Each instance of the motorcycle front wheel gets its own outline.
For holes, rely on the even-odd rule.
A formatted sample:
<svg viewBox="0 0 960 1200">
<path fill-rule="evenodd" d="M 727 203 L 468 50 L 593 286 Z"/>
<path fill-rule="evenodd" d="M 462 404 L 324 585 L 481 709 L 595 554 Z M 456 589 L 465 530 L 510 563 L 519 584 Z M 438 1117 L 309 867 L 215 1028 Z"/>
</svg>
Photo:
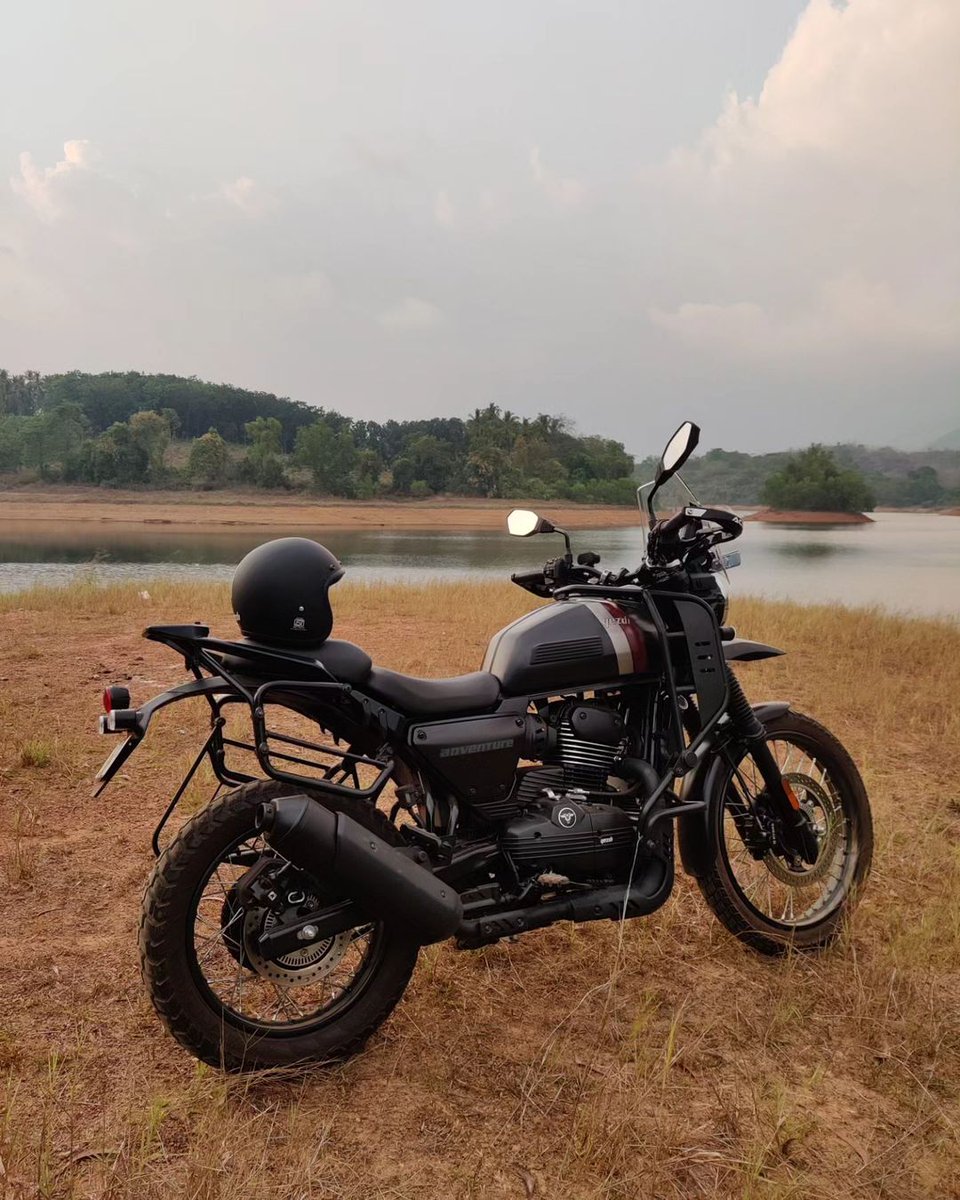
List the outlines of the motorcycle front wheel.
<svg viewBox="0 0 960 1200">
<path fill-rule="evenodd" d="M 339 1061 L 358 1051 L 391 1012 L 406 988 L 418 955 L 419 944 L 399 927 L 372 921 L 273 959 L 265 959 L 257 947 L 262 933 L 279 918 L 274 910 L 241 901 L 238 884 L 263 857 L 277 858 L 255 827 L 259 804 L 307 788 L 257 781 L 222 796 L 191 818 L 157 862 L 146 889 L 140 924 L 140 953 L 143 978 L 155 1009 L 172 1036 L 196 1058 L 227 1071 L 248 1071 Z M 289 913 L 315 911 L 344 897 L 290 868 L 278 888 Z M 373 805 L 348 797 L 330 803 L 391 844 L 399 840 L 396 830 Z"/>
<path fill-rule="evenodd" d="M 819 851 L 815 863 L 807 864 L 778 850 L 774 815 L 767 806 L 761 774 L 749 753 L 730 763 L 721 784 L 721 802 L 715 805 L 710 817 L 711 867 L 697 882 L 709 906 L 730 933 L 764 954 L 780 954 L 790 947 L 807 950 L 826 946 L 837 937 L 870 868 L 873 845 L 872 819 L 866 792 L 858 770 L 842 744 L 819 723 L 802 713 L 790 711 L 766 724 L 766 739 L 785 779 L 789 783 L 817 833 Z"/>
</svg>

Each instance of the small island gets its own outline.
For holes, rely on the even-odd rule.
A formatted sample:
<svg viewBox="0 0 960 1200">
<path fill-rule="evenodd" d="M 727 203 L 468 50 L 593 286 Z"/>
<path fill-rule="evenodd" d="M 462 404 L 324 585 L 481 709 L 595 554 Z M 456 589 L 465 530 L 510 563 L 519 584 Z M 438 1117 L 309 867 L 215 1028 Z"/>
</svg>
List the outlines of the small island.
<svg viewBox="0 0 960 1200">
<path fill-rule="evenodd" d="M 865 513 L 875 507 L 874 497 L 862 473 L 854 467 L 842 466 L 823 445 L 814 445 L 788 459 L 782 469 L 770 475 L 763 485 L 761 497 L 767 507 L 749 516 L 746 520 L 783 525 L 853 525 L 873 522 Z"/>
<path fill-rule="evenodd" d="M 780 525 L 854 525 L 874 522 L 873 518 L 862 512 L 822 511 L 787 510 L 764 508 L 744 518 L 745 520 Z"/>
</svg>

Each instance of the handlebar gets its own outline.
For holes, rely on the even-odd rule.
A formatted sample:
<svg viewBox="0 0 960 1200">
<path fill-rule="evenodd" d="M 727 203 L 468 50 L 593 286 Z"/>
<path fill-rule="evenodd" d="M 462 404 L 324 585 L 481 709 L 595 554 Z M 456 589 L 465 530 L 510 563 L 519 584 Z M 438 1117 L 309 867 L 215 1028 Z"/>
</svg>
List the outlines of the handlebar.
<svg viewBox="0 0 960 1200">
<path fill-rule="evenodd" d="M 743 528 L 742 520 L 734 514 L 725 510 L 695 506 L 687 506 L 669 518 L 655 523 L 648 536 L 648 560 L 653 564 L 661 565 L 674 561 L 686 561 L 695 555 L 721 543 L 731 541 L 740 536 Z M 707 524 L 716 527 L 707 530 Z"/>
<path fill-rule="evenodd" d="M 561 596 L 585 585 L 612 593 L 625 591 L 642 584 L 669 578 L 672 569 L 683 570 L 717 544 L 734 540 L 742 533 L 743 524 L 740 518 L 726 510 L 689 505 L 670 517 L 655 523 L 648 536 L 646 562 L 635 571 L 603 572 L 595 567 L 600 557 L 590 553 L 582 554 L 575 564 L 570 554 L 548 560 L 539 571 L 513 573 L 510 580 L 540 598 Z"/>
</svg>

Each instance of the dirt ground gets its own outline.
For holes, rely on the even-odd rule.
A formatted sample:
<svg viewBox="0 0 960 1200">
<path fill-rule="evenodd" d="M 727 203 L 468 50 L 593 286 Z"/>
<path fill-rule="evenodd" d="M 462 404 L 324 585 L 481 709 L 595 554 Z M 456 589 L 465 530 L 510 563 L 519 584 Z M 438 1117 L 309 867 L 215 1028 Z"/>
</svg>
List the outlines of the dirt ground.
<svg viewBox="0 0 960 1200">
<path fill-rule="evenodd" d="M 91 778 L 113 742 L 94 733 L 102 686 L 126 682 L 138 703 L 184 676 L 173 653 L 138 636 L 144 624 L 205 618 L 224 636 L 234 633 L 225 589 L 157 584 L 146 602 L 133 587 L 0 596 L 0 895 L 0 1198 L 234 1198 L 574 1198 L 922 1198 L 960 1196 L 960 717 L 954 688 L 960 629 L 869 614 L 741 601 L 733 615 L 743 634 L 787 647 L 787 657 L 741 668 L 752 698 L 789 697 L 847 741 L 865 776 L 877 821 L 874 870 L 851 928 L 835 949 L 816 957 L 759 958 L 726 935 L 685 877 L 671 902 L 651 918 L 625 923 L 621 945 L 612 924 L 562 925 L 469 955 L 443 945 L 425 950 L 406 999 L 362 1055 L 344 1066 L 302 1078 L 227 1079 L 191 1061 L 164 1032 L 142 992 L 135 945 L 140 896 L 151 865 L 149 834 L 198 743 L 204 714 L 183 704 L 162 713 L 117 783 L 93 800 Z M 386 590 L 343 585 L 336 597 L 338 635 L 358 641 L 386 666 L 435 675 L 475 669 L 489 634 L 528 608 L 530 598 L 499 584 Z"/>
<path fill-rule="evenodd" d="M 747 520 L 773 524 L 815 525 L 820 524 L 855 524 L 872 523 L 872 518 L 864 513 L 836 512 L 812 512 L 762 509 L 744 518 Z"/>
<path fill-rule="evenodd" d="M 507 513 L 514 507 L 530 507 L 549 516 L 556 524 L 569 529 L 586 529 L 632 527 L 639 521 L 636 508 L 537 501 L 497 500 L 463 497 L 436 497 L 426 500 L 356 502 L 268 496 L 261 492 L 242 494 L 226 492 L 105 492 L 100 489 L 52 488 L 43 492 L 29 489 L 0 491 L 0 524 L 36 522 L 51 523 L 108 523 L 114 526 L 158 525 L 187 529 L 219 527 L 364 528 L 458 528 L 503 530 Z"/>
</svg>

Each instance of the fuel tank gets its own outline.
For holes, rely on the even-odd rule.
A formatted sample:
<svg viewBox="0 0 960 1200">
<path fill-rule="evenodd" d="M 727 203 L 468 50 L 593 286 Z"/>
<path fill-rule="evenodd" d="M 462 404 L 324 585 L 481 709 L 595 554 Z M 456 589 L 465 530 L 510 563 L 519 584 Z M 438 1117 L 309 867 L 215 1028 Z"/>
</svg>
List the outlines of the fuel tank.
<svg viewBox="0 0 960 1200">
<path fill-rule="evenodd" d="M 501 630 L 490 641 L 482 667 L 500 679 L 505 695 L 539 695 L 659 675 L 663 658 L 656 629 L 649 619 L 610 600 L 562 600 L 529 613 Z"/>
</svg>

